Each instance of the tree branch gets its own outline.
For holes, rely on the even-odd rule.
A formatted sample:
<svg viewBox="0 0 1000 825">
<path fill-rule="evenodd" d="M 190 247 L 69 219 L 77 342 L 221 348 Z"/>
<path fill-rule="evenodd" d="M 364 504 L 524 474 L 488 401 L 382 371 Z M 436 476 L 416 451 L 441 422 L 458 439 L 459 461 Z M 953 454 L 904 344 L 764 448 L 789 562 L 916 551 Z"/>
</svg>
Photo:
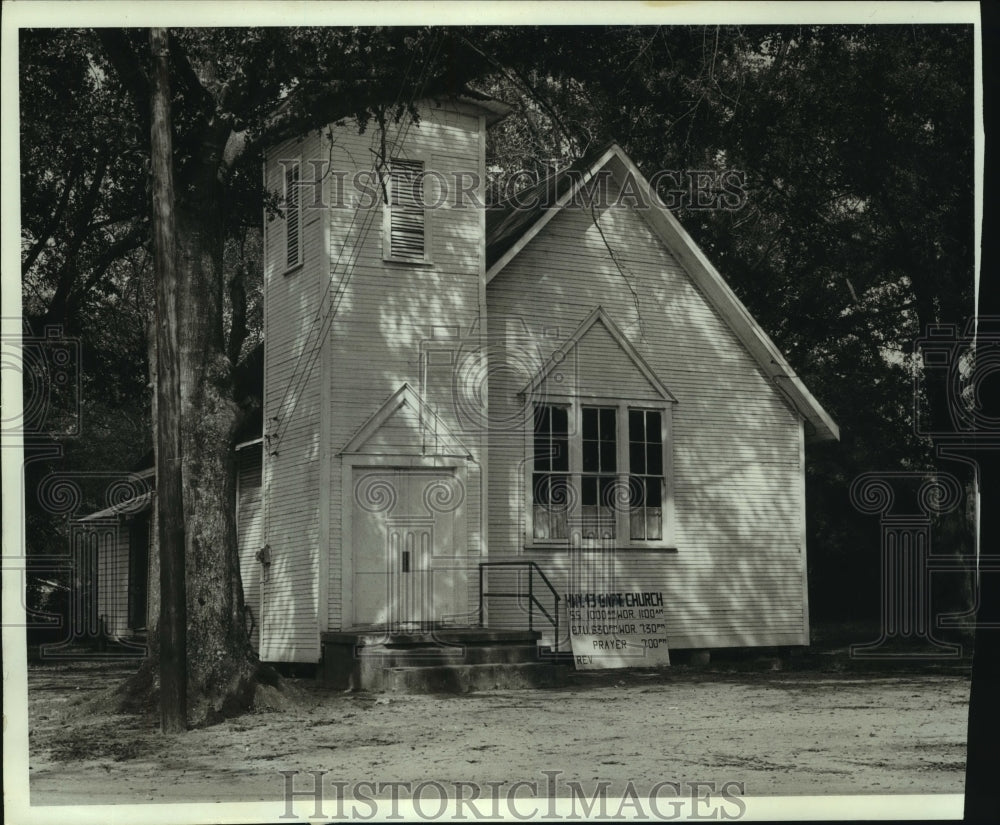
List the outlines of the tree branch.
<svg viewBox="0 0 1000 825">
<path fill-rule="evenodd" d="M 186 51 L 175 35 L 171 33 L 169 39 L 169 53 L 171 64 L 175 70 L 175 74 L 181 88 L 174 91 L 189 91 L 198 99 L 197 103 L 204 107 L 209 117 L 216 107 L 217 103 L 216 97 L 207 89 L 205 84 L 190 62 Z"/>
<path fill-rule="evenodd" d="M 231 131 L 227 140 L 222 155 L 221 164 L 223 173 L 228 173 L 239 161 L 246 153 L 251 144 L 249 130 L 244 129 L 240 131 Z"/>
<path fill-rule="evenodd" d="M 238 362 L 242 346 L 249 332 L 247 324 L 246 287 L 246 266 L 244 261 L 240 261 L 235 270 L 234 276 L 229 283 L 229 288 L 232 310 L 232 321 L 228 349 L 229 362 L 235 366 Z"/>
<path fill-rule="evenodd" d="M 58 205 L 36 237 L 36 241 L 31 248 L 22 263 L 22 277 L 27 274 L 61 222 L 68 203 L 71 191 L 82 170 L 82 160 L 78 153 L 74 157 Z"/>
<path fill-rule="evenodd" d="M 47 323 L 61 322 L 66 316 L 70 296 L 78 273 L 76 263 L 76 257 L 88 233 L 87 230 L 96 205 L 97 198 L 108 167 L 107 150 L 102 150 L 98 158 L 97 168 L 79 209 L 75 229 L 71 236 L 62 266 L 59 273 L 56 291 L 46 313 Z"/>
<path fill-rule="evenodd" d="M 466 45 L 503 74 L 516 85 L 520 85 L 537 104 L 541 106 L 553 121 L 558 129 L 572 144 L 575 150 L 579 153 L 579 142 L 576 135 L 566 126 L 560 116 L 549 102 L 517 68 L 508 69 L 495 58 L 487 54 L 463 35 L 458 36 Z"/>
<path fill-rule="evenodd" d="M 125 30 L 112 28 L 97 28 L 95 32 L 103 46 L 108 59 L 131 98 L 142 127 L 147 133 L 149 126 L 149 105 L 150 87 L 146 66 L 136 53 Z"/>
<path fill-rule="evenodd" d="M 80 288 L 74 292 L 78 295 L 83 295 L 95 286 L 111 264 L 128 252 L 142 246 L 148 231 L 148 227 L 145 220 L 136 224 L 123 236 L 107 248 L 98 259 L 93 271 Z"/>
</svg>

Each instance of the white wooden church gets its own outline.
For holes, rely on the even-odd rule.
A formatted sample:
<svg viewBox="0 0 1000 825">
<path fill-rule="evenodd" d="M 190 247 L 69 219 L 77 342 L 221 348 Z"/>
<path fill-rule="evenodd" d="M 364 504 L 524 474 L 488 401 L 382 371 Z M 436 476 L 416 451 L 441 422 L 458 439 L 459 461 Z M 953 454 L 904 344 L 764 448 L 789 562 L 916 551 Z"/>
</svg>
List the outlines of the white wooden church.
<svg viewBox="0 0 1000 825">
<path fill-rule="evenodd" d="M 418 123 L 403 122 L 387 136 L 382 178 L 371 177 L 374 140 L 349 121 L 270 148 L 263 168 L 267 188 L 286 201 L 285 213 L 264 223 L 263 429 L 237 445 L 240 468 L 237 512 L 243 581 L 255 645 L 263 661 L 311 663 L 374 632 L 527 631 L 545 648 L 569 649 L 568 593 L 659 593 L 670 649 L 808 645 L 804 463 L 808 441 L 839 438 L 836 425 L 671 213 L 653 198 L 647 181 L 618 145 L 611 145 L 564 173 L 518 195 L 505 209 L 485 209 L 486 130 L 507 113 L 503 104 L 473 94 L 422 103 Z M 111 635 L 130 635 L 143 623 L 148 510 L 134 509 L 126 516 L 103 512 L 133 525 L 100 553 L 98 609 Z"/>
</svg>

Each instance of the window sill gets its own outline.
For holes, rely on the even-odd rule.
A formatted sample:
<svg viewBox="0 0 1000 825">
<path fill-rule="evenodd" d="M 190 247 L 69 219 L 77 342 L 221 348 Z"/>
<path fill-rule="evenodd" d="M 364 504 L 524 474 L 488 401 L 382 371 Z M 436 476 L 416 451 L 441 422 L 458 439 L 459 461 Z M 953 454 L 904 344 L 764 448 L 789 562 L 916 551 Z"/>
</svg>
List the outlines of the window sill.
<svg viewBox="0 0 1000 825">
<path fill-rule="evenodd" d="M 286 268 L 282 273 L 284 277 L 289 276 L 301 270 L 304 266 L 304 261 L 300 261 L 299 263 L 293 265 Z"/>
<path fill-rule="evenodd" d="M 429 258 L 425 258 L 421 260 L 400 257 L 384 256 L 383 258 L 383 262 L 388 263 L 401 264 L 417 266 L 426 266 L 428 267 L 433 265 L 433 260 Z"/>
</svg>

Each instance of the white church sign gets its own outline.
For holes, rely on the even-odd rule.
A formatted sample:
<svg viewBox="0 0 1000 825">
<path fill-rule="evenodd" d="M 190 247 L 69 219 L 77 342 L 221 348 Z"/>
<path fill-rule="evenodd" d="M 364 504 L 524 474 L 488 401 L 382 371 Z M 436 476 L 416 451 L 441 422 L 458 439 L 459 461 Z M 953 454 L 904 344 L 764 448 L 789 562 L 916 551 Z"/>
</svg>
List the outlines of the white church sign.
<svg viewBox="0 0 1000 825">
<path fill-rule="evenodd" d="M 576 668 L 581 670 L 665 666 L 670 664 L 662 592 L 658 591 L 607 593 L 581 592 L 566 594 L 571 643 Z"/>
</svg>

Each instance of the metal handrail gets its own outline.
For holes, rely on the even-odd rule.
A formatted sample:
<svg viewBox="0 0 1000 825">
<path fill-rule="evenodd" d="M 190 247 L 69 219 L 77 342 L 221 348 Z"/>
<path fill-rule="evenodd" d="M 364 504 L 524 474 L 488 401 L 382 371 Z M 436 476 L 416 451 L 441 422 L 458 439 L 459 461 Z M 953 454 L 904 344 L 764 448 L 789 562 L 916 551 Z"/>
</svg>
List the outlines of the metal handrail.
<svg viewBox="0 0 1000 825">
<path fill-rule="evenodd" d="M 529 613 L 529 630 L 533 631 L 533 610 L 535 605 L 554 628 L 554 636 L 553 653 L 558 654 L 559 640 L 559 604 L 562 599 L 541 568 L 534 561 L 526 560 L 508 560 L 504 561 L 483 562 L 479 563 L 479 626 L 484 627 L 484 599 L 491 596 L 514 598 L 521 598 L 524 594 L 519 592 L 511 593 L 502 592 L 490 593 L 484 591 L 484 567 L 527 567 L 529 574 L 528 589 Z M 534 595 L 533 580 L 533 575 L 536 570 L 555 600 L 554 617 Z"/>
</svg>

